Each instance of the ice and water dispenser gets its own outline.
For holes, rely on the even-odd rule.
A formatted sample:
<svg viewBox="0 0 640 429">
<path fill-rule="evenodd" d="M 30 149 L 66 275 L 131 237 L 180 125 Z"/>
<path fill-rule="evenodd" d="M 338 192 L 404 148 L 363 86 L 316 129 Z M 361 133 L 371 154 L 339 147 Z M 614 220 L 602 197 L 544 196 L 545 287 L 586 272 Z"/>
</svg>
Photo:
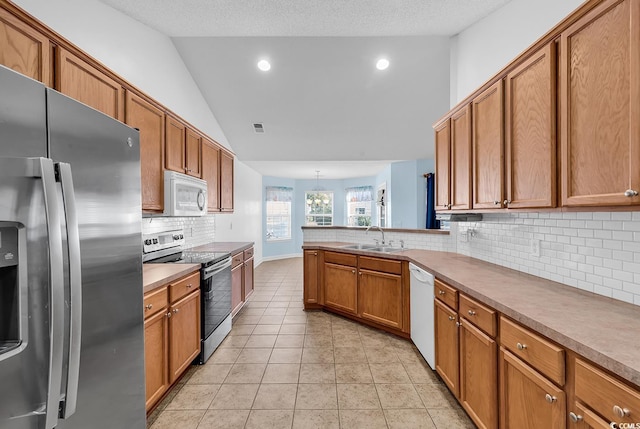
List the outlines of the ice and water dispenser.
<svg viewBox="0 0 640 429">
<path fill-rule="evenodd" d="M 17 226 L 8 226 L 0 224 L 0 361 L 3 355 L 20 346 L 22 341 L 20 333 L 20 324 L 21 320 L 20 307 L 20 283 L 18 250 L 18 242 L 19 230 Z"/>
</svg>

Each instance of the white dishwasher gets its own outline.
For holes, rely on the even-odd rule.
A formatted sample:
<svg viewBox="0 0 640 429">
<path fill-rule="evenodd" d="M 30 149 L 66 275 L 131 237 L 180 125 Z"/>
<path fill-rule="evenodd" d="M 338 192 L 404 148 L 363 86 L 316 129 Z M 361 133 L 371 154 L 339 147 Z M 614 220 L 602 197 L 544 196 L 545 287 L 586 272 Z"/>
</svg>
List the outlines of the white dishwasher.
<svg viewBox="0 0 640 429">
<path fill-rule="evenodd" d="M 435 338 L 434 315 L 434 276 L 428 272 L 409 262 L 411 279 L 410 284 L 410 304 L 411 326 L 411 338 L 414 343 L 431 368 L 435 370 Z"/>
</svg>

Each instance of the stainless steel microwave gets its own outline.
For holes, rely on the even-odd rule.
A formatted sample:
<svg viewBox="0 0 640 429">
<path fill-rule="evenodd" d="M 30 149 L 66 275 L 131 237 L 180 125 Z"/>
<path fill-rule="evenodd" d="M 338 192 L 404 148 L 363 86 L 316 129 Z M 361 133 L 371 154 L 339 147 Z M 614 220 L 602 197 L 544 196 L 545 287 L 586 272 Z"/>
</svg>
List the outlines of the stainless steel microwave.
<svg viewBox="0 0 640 429">
<path fill-rule="evenodd" d="M 204 216 L 207 212 L 207 182 L 203 180 L 172 171 L 164 171 L 164 216 Z"/>
</svg>

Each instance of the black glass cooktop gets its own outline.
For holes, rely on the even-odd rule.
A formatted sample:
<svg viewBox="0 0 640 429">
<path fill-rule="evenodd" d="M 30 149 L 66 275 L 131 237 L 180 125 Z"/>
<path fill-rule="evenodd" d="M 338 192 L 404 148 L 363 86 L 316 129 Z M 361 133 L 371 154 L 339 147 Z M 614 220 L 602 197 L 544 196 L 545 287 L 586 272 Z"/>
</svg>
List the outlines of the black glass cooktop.
<svg viewBox="0 0 640 429">
<path fill-rule="evenodd" d="M 154 260 L 146 261 L 149 263 L 168 263 L 201 264 L 203 267 L 207 267 L 216 263 L 230 256 L 230 253 L 226 252 L 205 252 L 184 251 L 165 256 Z"/>
</svg>

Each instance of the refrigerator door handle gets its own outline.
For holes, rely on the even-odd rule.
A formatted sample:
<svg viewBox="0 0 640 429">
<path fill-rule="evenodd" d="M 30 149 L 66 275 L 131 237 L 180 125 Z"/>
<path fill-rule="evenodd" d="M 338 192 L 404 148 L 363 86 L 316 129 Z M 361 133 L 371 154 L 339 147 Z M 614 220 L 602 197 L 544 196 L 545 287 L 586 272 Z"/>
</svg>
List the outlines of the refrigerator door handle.
<svg viewBox="0 0 640 429">
<path fill-rule="evenodd" d="M 50 159 L 42 158 L 35 158 L 33 164 L 34 170 L 32 176 L 41 177 L 43 186 L 44 205 L 47 222 L 50 281 L 50 346 L 48 390 L 45 421 L 45 429 L 54 429 L 58 423 L 58 418 L 62 372 L 64 328 L 64 286 L 62 248 L 62 240 L 60 226 L 60 217 L 57 194 L 54 166 Z"/>
<path fill-rule="evenodd" d="M 64 400 L 60 408 L 60 417 L 67 418 L 74 414 L 76 410 L 79 378 L 81 343 L 82 313 L 82 288 L 80 243 L 75 194 L 71 168 L 68 163 L 57 163 L 56 168 L 58 179 L 61 184 L 67 230 L 67 237 L 69 261 L 70 312 L 69 325 L 69 335 L 68 368 Z"/>
</svg>

